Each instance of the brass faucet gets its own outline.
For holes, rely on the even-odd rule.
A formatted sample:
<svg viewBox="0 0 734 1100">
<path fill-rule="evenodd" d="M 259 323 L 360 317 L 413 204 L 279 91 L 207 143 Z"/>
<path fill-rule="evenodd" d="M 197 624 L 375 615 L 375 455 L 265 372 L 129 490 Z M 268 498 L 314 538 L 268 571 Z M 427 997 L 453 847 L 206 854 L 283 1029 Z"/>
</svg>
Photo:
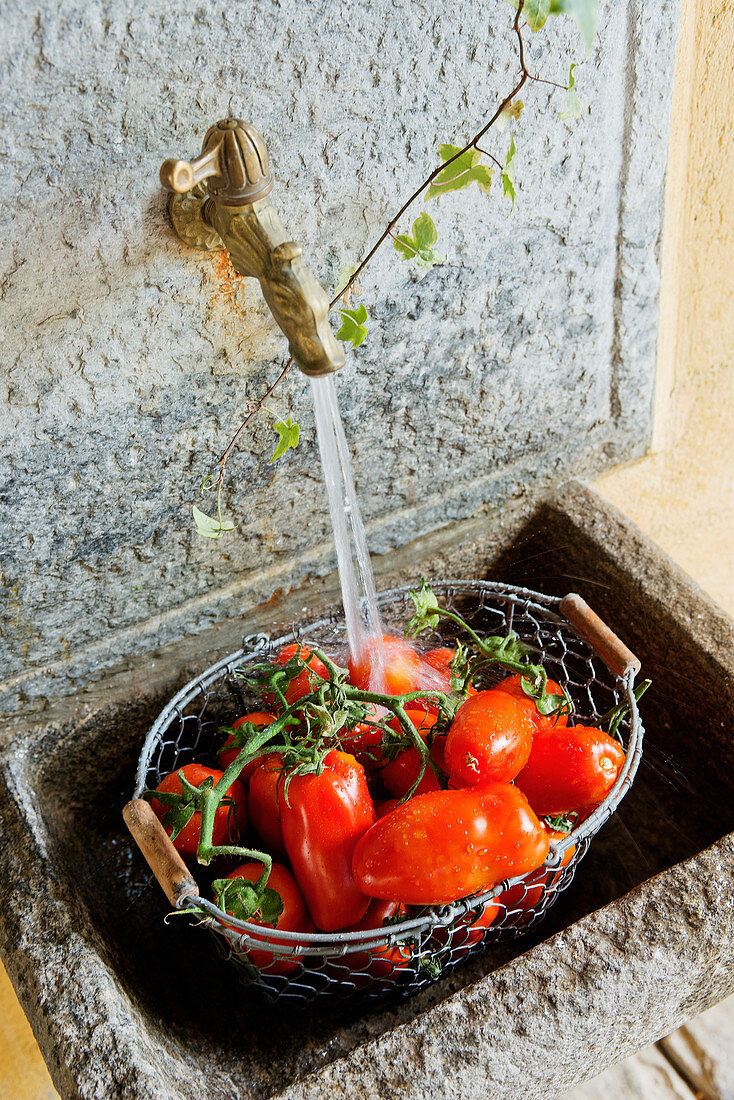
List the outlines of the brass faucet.
<svg viewBox="0 0 734 1100">
<path fill-rule="evenodd" d="M 169 214 L 178 237 L 187 244 L 200 249 L 228 249 L 233 266 L 240 275 L 258 278 L 264 298 L 289 342 L 290 355 L 304 373 L 313 377 L 337 371 L 346 362 L 342 345 L 335 338 L 328 321 L 329 299 L 303 260 L 301 247 L 289 238 L 268 197 L 273 185 L 267 149 L 262 136 L 243 120 L 228 117 L 209 128 L 204 139 L 201 155 L 190 162 L 168 159 L 160 168 L 161 185 L 173 193 L 169 200 Z"/>
</svg>

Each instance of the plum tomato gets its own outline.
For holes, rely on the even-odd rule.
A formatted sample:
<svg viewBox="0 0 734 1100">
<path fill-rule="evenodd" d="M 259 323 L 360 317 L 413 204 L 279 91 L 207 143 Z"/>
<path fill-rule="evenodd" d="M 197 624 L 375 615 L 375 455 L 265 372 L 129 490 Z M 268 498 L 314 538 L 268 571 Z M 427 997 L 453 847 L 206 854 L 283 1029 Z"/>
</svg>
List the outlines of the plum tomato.
<svg viewBox="0 0 734 1100">
<path fill-rule="evenodd" d="M 404 796 L 410 788 L 418 775 L 420 767 L 419 753 L 413 745 L 399 753 L 386 765 L 380 770 L 379 774 L 387 790 L 398 799 Z M 437 716 L 423 709 L 406 709 L 406 713 L 425 742 L 429 731 L 436 724 Z M 427 767 L 415 793 L 420 794 L 441 789 L 433 770 Z M 431 756 L 440 768 L 444 767 L 442 752 L 444 738 L 437 738 L 432 747 Z M 394 730 L 401 732 L 400 722 L 394 716 L 387 724 Z"/>
<path fill-rule="evenodd" d="M 466 918 L 470 923 L 453 927 L 437 925 L 434 930 L 432 938 L 436 944 L 443 948 L 450 945 L 451 951 L 451 961 L 455 962 L 465 957 L 468 953 L 470 948 L 482 941 L 486 929 L 496 920 L 500 907 L 497 900 L 493 898 L 488 901 L 479 911 L 478 915 Z"/>
<path fill-rule="evenodd" d="M 283 910 L 274 926 L 254 916 L 248 918 L 248 922 L 269 929 L 275 927 L 281 931 L 310 933 L 315 929 L 304 899 L 292 874 L 285 866 L 273 862 L 267 885 L 268 887 L 278 893 L 283 903 Z M 246 952 L 249 962 L 260 969 L 266 969 L 271 974 L 289 974 L 298 969 L 299 963 L 295 960 L 267 951 L 251 949 Z M 231 879 L 242 878 L 254 883 L 260 878 L 263 868 L 262 863 L 253 862 L 242 865 L 226 876 Z M 289 941 L 273 939 L 271 942 L 291 945 L 293 941 Z"/>
<path fill-rule="evenodd" d="M 368 641 L 363 652 L 357 656 L 351 656 L 348 664 L 351 684 L 366 692 L 373 687 L 389 695 L 400 695 L 419 690 L 421 683 L 422 662 L 420 655 L 407 640 L 385 634 L 382 638 L 382 647 L 378 646 L 375 638 Z M 382 685 L 376 684 L 375 679 L 380 677 L 379 660 L 379 651 L 381 647 L 383 656 Z"/>
<path fill-rule="evenodd" d="M 549 846 L 548 836 L 523 794 L 514 785 L 498 783 L 480 788 L 436 791 L 414 797 L 377 821 L 356 846 L 352 864 L 356 886 L 370 896 L 386 899 L 400 898 L 408 905 L 444 904 L 491 887 L 506 877 L 531 871 L 545 861 Z"/>
<path fill-rule="evenodd" d="M 446 741 L 445 756 L 448 773 L 456 786 L 472 786 L 495 782 L 508 782 L 514 779 L 525 765 L 530 755 L 534 727 L 525 706 L 509 694 L 492 689 L 470 697 L 459 707 L 449 729 Z"/>
<path fill-rule="evenodd" d="M 546 729 L 560 726 L 565 727 L 568 722 L 568 714 L 542 715 L 538 709 L 534 699 L 526 694 L 522 688 L 520 674 L 508 677 L 496 685 L 493 690 L 505 692 L 523 703 L 532 719 L 535 729 Z M 547 678 L 546 685 L 546 690 L 549 694 L 563 696 L 564 692 L 559 683 Z"/>
<path fill-rule="evenodd" d="M 290 706 L 311 693 L 318 685 L 318 677 L 328 680 L 328 671 L 322 662 L 306 648 L 296 643 L 292 643 L 284 647 L 273 657 L 273 663 L 283 667 L 297 655 L 306 668 L 290 681 L 284 693 L 287 704 Z M 265 694 L 265 701 L 268 706 L 273 706 L 275 702 L 275 696 L 271 694 Z M 317 675 L 310 675 L 309 670 Z"/>
<path fill-rule="evenodd" d="M 375 948 L 368 952 L 355 952 L 346 954 L 342 961 L 354 971 L 363 971 L 375 977 L 385 977 L 395 970 L 405 968 L 411 960 L 412 949 L 409 944 L 397 943 L 393 945 Z M 372 899 L 367 911 L 361 920 L 342 930 L 346 932 L 365 931 L 382 928 L 388 921 L 398 917 L 407 919 L 409 912 L 407 907 L 400 902 Z"/>
<path fill-rule="evenodd" d="M 392 798 L 375 802 L 375 806 L 376 816 L 378 819 L 387 815 L 388 814 L 399 805 L 400 799 L 398 798 Z"/>
<path fill-rule="evenodd" d="M 450 666 L 452 661 L 456 655 L 456 650 L 445 647 L 439 647 L 434 649 L 427 651 L 422 654 L 423 661 L 446 676 L 450 676 Z"/>
<path fill-rule="evenodd" d="M 249 723 L 256 727 L 261 728 L 269 725 L 275 721 L 275 716 L 268 712 L 254 711 L 240 717 L 233 722 L 231 727 L 234 731 L 244 724 Z M 219 753 L 219 762 L 223 771 L 230 765 L 240 752 L 240 748 L 232 745 L 235 739 L 231 733 Z M 240 782 L 246 783 L 260 763 L 262 758 L 257 758 L 247 763 L 239 777 Z"/>
<path fill-rule="evenodd" d="M 340 739 L 340 750 L 355 756 L 366 767 L 374 766 L 378 761 L 370 758 L 368 750 L 373 750 L 375 757 L 378 755 L 377 748 L 382 740 L 383 733 L 379 726 L 372 725 L 368 719 L 358 724 Z M 368 710 L 372 716 L 377 714 L 377 708 L 373 706 L 368 706 Z"/>
<path fill-rule="evenodd" d="M 553 886 L 560 873 L 560 869 L 569 862 L 575 852 L 575 844 L 563 851 L 560 867 L 551 869 L 542 866 L 525 876 L 523 882 L 514 884 L 498 896 L 496 900 L 504 906 L 506 910 L 522 910 L 526 911 L 536 908 L 545 890 Z M 542 822 L 551 843 L 561 840 L 567 836 L 566 832 L 552 829 L 544 822 Z"/>
<path fill-rule="evenodd" d="M 469 947 L 473 946 L 481 941 L 484 935 L 485 930 L 494 922 L 499 912 L 500 907 L 496 898 L 491 898 L 483 907 L 479 916 L 468 926 L 467 935 L 464 946 Z"/>
<path fill-rule="evenodd" d="M 321 774 L 293 775 L 280 801 L 282 830 L 286 850 L 297 882 L 305 898 L 317 927 L 326 932 L 335 931 L 360 920 L 368 908 L 370 898 L 356 886 L 352 872 L 352 858 L 357 842 L 374 823 L 375 814 L 364 771 L 353 756 L 333 749 L 325 756 Z"/>
<path fill-rule="evenodd" d="M 286 853 L 282 832 L 279 801 L 283 788 L 283 753 L 276 752 L 267 755 L 259 761 L 259 766 L 253 774 L 250 783 L 248 795 L 248 806 L 251 823 L 270 854 L 279 858 L 284 858 Z"/>
<path fill-rule="evenodd" d="M 247 828 L 248 821 L 246 792 L 240 782 L 236 780 L 228 789 L 224 798 L 216 810 L 212 835 L 212 846 L 220 846 L 236 843 Z M 179 776 L 183 775 L 190 784 L 198 789 L 206 779 L 211 778 L 215 786 L 224 773 L 220 770 L 212 769 L 196 763 L 191 763 L 166 776 L 157 787 L 157 792 L 180 795 L 183 791 Z M 201 814 L 197 809 L 173 840 L 174 846 L 184 856 L 195 857 L 198 849 L 201 820 Z M 150 805 L 157 817 L 162 821 L 169 837 L 174 829 L 163 820 L 170 808 L 152 796 Z"/>
<path fill-rule="evenodd" d="M 580 725 L 537 731 L 527 763 L 516 779 L 516 784 L 526 794 L 530 804 L 538 815 L 557 815 L 597 804 L 605 798 L 615 783 L 625 759 L 625 753 L 619 744 L 600 729 Z"/>
</svg>

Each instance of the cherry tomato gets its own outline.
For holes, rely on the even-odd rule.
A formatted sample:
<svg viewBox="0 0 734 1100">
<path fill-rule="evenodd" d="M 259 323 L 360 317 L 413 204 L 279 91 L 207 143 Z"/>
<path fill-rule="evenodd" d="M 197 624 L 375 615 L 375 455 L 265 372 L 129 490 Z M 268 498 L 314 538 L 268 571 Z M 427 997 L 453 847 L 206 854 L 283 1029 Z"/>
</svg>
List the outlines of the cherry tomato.
<svg viewBox="0 0 734 1100">
<path fill-rule="evenodd" d="M 383 669 L 379 669 L 379 648 L 374 639 L 368 641 L 362 654 L 350 657 L 349 662 L 350 683 L 362 690 L 370 690 L 374 677 L 379 678 L 382 672 L 382 685 L 373 685 L 387 695 L 400 695 L 419 690 L 423 685 L 420 678 L 423 667 L 420 655 L 407 640 L 383 634 L 382 643 Z"/>
<path fill-rule="evenodd" d="M 499 783 L 479 788 L 439 791 L 416 796 L 379 820 L 357 844 L 352 864 L 357 887 L 367 894 L 386 899 L 398 897 L 410 905 L 443 904 L 489 888 L 505 877 L 529 871 L 540 865 L 547 856 L 549 843 L 547 834 L 522 793 L 514 786 Z"/>
<path fill-rule="evenodd" d="M 480 692 L 466 700 L 459 708 L 448 731 L 445 752 L 446 764 L 452 781 L 458 786 L 469 786 L 494 782 L 507 782 L 515 778 L 525 765 L 530 755 L 534 727 L 525 706 L 509 694 L 492 689 Z"/>
<path fill-rule="evenodd" d="M 367 910 L 370 899 L 357 888 L 352 873 L 352 858 L 357 842 L 375 822 L 375 812 L 363 769 L 351 755 L 333 750 L 324 758 L 322 774 L 294 775 L 280 800 L 282 829 L 286 849 L 297 881 L 317 926 L 324 931 L 334 931 L 360 920 Z"/>
<path fill-rule="evenodd" d="M 568 714 L 542 715 L 538 710 L 535 701 L 524 692 L 521 685 L 521 678 L 519 674 L 507 678 L 500 682 L 493 690 L 505 692 L 523 703 L 532 719 L 535 729 L 546 729 L 566 726 L 568 722 Z M 549 694 L 563 696 L 564 692 L 559 683 L 547 678 L 546 690 Z"/>
<path fill-rule="evenodd" d="M 279 894 L 283 902 L 283 911 L 280 915 L 275 926 L 268 924 L 254 916 L 249 918 L 248 922 L 269 929 L 273 927 L 287 932 L 312 932 L 314 927 L 304 899 L 292 874 L 285 866 L 273 862 L 267 885 Z M 267 969 L 268 973 L 285 974 L 292 973 L 300 967 L 298 961 L 267 951 L 253 949 L 246 952 L 249 961 L 260 969 Z M 253 862 L 241 865 L 229 874 L 228 878 L 243 878 L 254 883 L 260 878 L 263 868 L 262 863 Z M 292 941 L 272 939 L 275 944 L 292 944 Z"/>
<path fill-rule="evenodd" d="M 273 662 L 283 667 L 293 658 L 297 655 L 307 667 L 290 681 L 284 693 L 287 704 L 291 706 L 300 699 L 310 694 L 318 685 L 318 676 L 328 680 L 328 672 L 322 662 L 307 649 L 294 643 L 286 646 L 274 656 Z M 272 706 L 277 698 L 271 694 L 265 694 L 266 705 Z M 310 676 L 307 669 L 311 670 L 317 676 Z"/>
<path fill-rule="evenodd" d="M 560 814 L 601 802 L 614 785 L 625 759 L 625 754 L 620 745 L 603 731 L 592 727 L 576 726 L 539 731 L 535 736 L 527 763 L 516 779 L 517 786 L 525 793 L 535 812 L 541 815 L 553 815 Z"/>
<path fill-rule="evenodd" d="M 249 723 L 261 729 L 275 721 L 275 716 L 269 713 L 256 711 L 244 715 L 233 722 L 231 728 L 235 730 L 245 723 Z M 234 741 L 234 735 L 230 734 L 219 754 L 219 761 L 223 770 L 227 768 L 242 750 L 238 747 L 230 748 Z M 260 763 L 262 758 L 257 758 L 247 763 L 239 777 L 240 782 L 246 783 Z"/>
<path fill-rule="evenodd" d="M 508 911 L 520 909 L 527 911 L 536 908 L 545 890 L 553 886 L 560 873 L 560 868 L 566 865 L 572 857 L 575 850 L 575 844 L 564 851 L 560 866 L 554 869 L 540 867 L 524 877 L 524 882 L 514 884 L 496 898 Z M 546 823 L 541 822 L 551 842 L 560 840 L 567 836 L 567 833 L 549 828 Z"/>
<path fill-rule="evenodd" d="M 406 968 L 413 953 L 409 944 L 397 944 L 373 949 L 369 952 L 355 952 L 346 954 L 343 958 L 343 963 L 356 971 L 365 971 L 375 977 L 385 977 L 395 970 Z M 390 918 L 401 917 L 407 920 L 408 908 L 400 902 L 372 899 L 366 913 L 360 921 L 343 930 L 347 932 L 366 931 L 382 928 Z"/>
<path fill-rule="evenodd" d="M 396 755 L 391 761 L 380 770 L 380 776 L 387 790 L 397 798 L 401 798 L 410 789 L 420 770 L 420 758 L 417 750 L 413 745 Z M 406 709 L 407 716 L 413 723 L 421 737 L 425 741 L 429 730 L 436 724 L 436 716 L 423 709 L 418 710 Z M 440 789 L 440 785 L 432 770 L 428 766 L 415 793 L 421 794 Z M 443 767 L 441 750 L 443 746 L 438 744 L 446 739 L 437 737 L 431 752 L 432 758 Z M 401 733 L 400 723 L 394 716 L 388 723 L 391 728 Z"/>
<path fill-rule="evenodd" d="M 234 781 L 215 812 L 212 840 L 214 847 L 236 843 L 247 828 L 248 819 L 246 793 L 239 781 Z M 183 775 L 190 784 L 197 788 L 208 778 L 212 779 L 215 786 L 224 773 L 220 770 L 212 769 L 196 763 L 191 763 L 166 776 L 158 786 L 157 792 L 173 794 L 182 794 L 182 787 L 179 776 Z M 173 841 L 175 847 L 183 856 L 196 857 L 200 833 L 201 815 L 197 809 Z M 161 821 L 170 808 L 153 797 L 150 806 Z M 164 825 L 169 837 L 173 831 L 171 827 Z"/>
<path fill-rule="evenodd" d="M 283 859 L 286 853 L 282 832 L 279 801 L 283 788 L 283 755 L 277 752 L 269 754 L 260 760 L 259 766 L 253 774 L 250 783 L 248 798 L 249 813 L 252 824 L 269 853 Z"/>
</svg>

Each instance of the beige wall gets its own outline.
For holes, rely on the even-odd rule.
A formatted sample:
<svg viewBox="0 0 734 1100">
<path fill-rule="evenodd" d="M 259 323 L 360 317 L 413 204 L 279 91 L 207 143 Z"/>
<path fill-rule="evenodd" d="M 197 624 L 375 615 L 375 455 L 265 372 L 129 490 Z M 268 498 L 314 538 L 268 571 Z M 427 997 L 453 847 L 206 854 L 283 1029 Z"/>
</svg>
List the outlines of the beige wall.
<svg viewBox="0 0 734 1100">
<path fill-rule="evenodd" d="M 597 482 L 598 489 L 644 529 L 725 608 L 734 614 L 734 216 L 734 0 L 683 0 L 667 181 L 655 428 L 651 454 L 604 476 Z"/>
</svg>

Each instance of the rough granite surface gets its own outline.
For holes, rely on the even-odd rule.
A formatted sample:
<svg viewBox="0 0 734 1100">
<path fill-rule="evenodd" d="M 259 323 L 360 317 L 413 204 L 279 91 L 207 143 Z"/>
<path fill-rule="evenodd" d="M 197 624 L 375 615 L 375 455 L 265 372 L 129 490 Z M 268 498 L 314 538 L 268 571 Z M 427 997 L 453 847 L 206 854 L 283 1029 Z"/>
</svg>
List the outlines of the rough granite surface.
<svg viewBox="0 0 734 1100">
<path fill-rule="evenodd" d="M 195 154 L 209 123 L 231 112 L 251 120 L 267 137 L 277 183 L 272 199 L 323 283 L 333 286 L 341 265 L 354 263 L 404 197 L 435 163 L 439 141 L 458 141 L 474 132 L 514 74 L 509 5 L 494 4 L 268 0 L 252 5 L 115 0 L 86 4 L 8 1 L 3 7 L 0 62 L 4 146 L 12 163 L 0 180 L 2 384 L 0 388 L 0 585 L 5 604 L 0 655 L 8 706 L 72 687 L 93 669 L 245 611 L 333 565 L 308 389 L 297 373 L 271 405 L 301 421 L 303 446 L 274 467 L 266 464 L 275 438 L 264 416 L 232 461 L 226 504 L 239 526 L 230 539 L 208 542 L 194 533 L 189 510 L 249 399 L 261 394 L 286 348 L 252 282 L 231 279 L 224 255 L 189 252 L 171 234 L 156 176 L 162 158 Z M 588 57 L 572 20 L 554 20 L 530 45 L 532 68 L 563 82 L 573 59 L 585 112 L 572 123 L 558 118 L 564 94 L 539 83 L 528 87 L 517 133 L 519 196 L 513 213 L 500 193 L 448 195 L 430 206 L 448 262 L 420 278 L 386 246 L 362 281 L 371 334 L 340 375 L 338 388 L 372 548 L 376 554 L 569 472 L 591 471 L 643 452 L 650 430 L 663 189 L 677 12 L 675 1 L 603 3 L 596 43 Z M 490 150 L 504 156 L 508 133 L 493 138 Z"/>
</svg>

